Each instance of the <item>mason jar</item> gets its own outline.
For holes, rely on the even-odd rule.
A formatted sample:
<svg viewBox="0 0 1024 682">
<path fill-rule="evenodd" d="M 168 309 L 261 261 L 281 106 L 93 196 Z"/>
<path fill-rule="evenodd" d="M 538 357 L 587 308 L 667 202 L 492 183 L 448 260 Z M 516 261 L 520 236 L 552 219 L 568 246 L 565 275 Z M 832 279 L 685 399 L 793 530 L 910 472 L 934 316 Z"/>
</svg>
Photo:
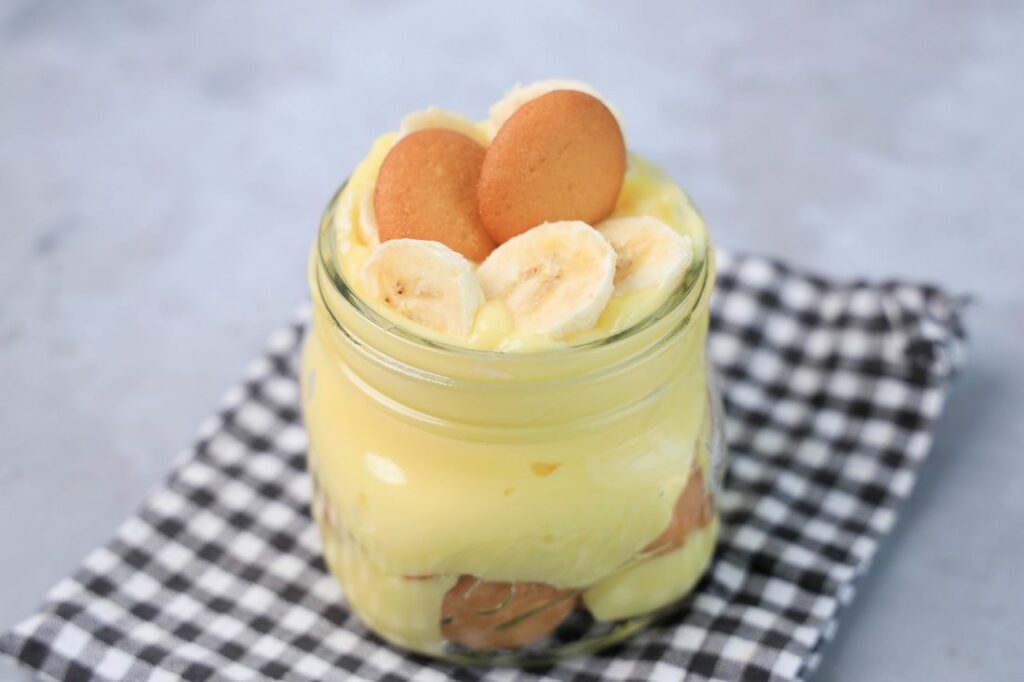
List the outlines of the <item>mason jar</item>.
<svg viewBox="0 0 1024 682">
<path fill-rule="evenodd" d="M 695 587 L 712 558 L 719 526 L 717 507 L 724 464 L 721 411 L 710 377 L 705 348 L 714 266 L 709 240 L 694 246 L 694 258 L 679 287 L 647 319 L 615 335 L 578 346 L 528 353 L 476 351 L 423 338 L 381 317 L 357 295 L 339 270 L 334 216 L 338 191 L 324 215 L 308 269 L 314 316 L 302 359 L 303 411 L 310 444 L 308 465 L 313 481 L 312 513 L 321 533 L 325 563 L 341 585 L 347 604 L 373 632 L 401 648 L 464 664 L 540 664 L 595 651 L 640 630 L 676 605 Z"/>
</svg>

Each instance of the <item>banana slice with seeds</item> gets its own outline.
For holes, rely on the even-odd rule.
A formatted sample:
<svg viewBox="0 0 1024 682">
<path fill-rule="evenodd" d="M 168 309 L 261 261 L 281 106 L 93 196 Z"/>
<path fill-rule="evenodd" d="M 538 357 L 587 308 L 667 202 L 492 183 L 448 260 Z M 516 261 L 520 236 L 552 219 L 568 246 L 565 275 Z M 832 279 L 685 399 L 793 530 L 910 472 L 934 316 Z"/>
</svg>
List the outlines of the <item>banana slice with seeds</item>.
<svg viewBox="0 0 1024 682">
<path fill-rule="evenodd" d="M 367 260 L 362 271 L 362 281 L 367 295 L 408 318 L 431 329 L 464 338 L 471 330 L 476 312 L 485 300 L 470 262 L 460 254 L 438 242 L 410 239 L 393 239 L 378 245 Z"/>
<path fill-rule="evenodd" d="M 509 310 L 518 331 L 558 338 L 594 325 L 607 304 L 613 292 L 616 256 L 613 247 L 593 228 L 582 221 L 560 221 L 540 225 L 514 237 L 495 249 L 480 266 L 477 272 L 483 291 L 489 300 L 502 300 Z"/>
<path fill-rule="evenodd" d="M 692 260 L 693 254 L 689 237 L 680 234 L 658 219 L 648 216 L 609 218 L 598 225 L 597 229 L 613 247 L 617 254 L 615 277 L 615 294 L 623 294 L 647 288 L 672 289 L 678 285 Z"/>
</svg>

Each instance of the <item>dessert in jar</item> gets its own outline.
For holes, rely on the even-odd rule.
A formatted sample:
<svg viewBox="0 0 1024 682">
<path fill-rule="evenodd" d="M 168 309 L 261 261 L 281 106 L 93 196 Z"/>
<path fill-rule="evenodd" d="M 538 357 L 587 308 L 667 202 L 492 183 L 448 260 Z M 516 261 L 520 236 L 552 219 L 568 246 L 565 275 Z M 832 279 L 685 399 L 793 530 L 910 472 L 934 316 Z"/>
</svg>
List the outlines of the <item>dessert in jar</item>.
<svg viewBox="0 0 1024 682">
<path fill-rule="evenodd" d="M 464 663 L 528 665 L 591 652 L 634 633 L 682 602 L 711 562 L 719 526 L 717 509 L 724 459 L 720 412 L 705 358 L 709 295 L 714 281 L 713 253 L 705 225 L 682 189 L 652 163 L 627 151 L 618 115 L 587 84 L 547 81 L 515 89 L 498 102 L 482 124 L 434 107 L 405 117 L 398 131 L 382 135 L 328 205 L 309 263 L 314 316 L 303 357 L 303 411 L 310 442 L 309 465 L 314 487 L 312 512 L 322 534 L 325 563 L 341 584 L 347 603 L 367 627 L 400 648 Z"/>
</svg>

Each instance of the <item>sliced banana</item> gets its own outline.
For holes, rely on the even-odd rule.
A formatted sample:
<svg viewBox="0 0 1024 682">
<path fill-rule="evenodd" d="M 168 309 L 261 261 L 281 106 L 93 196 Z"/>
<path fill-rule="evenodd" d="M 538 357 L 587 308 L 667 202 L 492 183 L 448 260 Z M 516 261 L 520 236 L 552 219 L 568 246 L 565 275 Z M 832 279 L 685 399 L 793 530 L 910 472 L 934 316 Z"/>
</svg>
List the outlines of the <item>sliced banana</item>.
<svg viewBox="0 0 1024 682">
<path fill-rule="evenodd" d="M 612 106 L 590 85 L 581 81 L 565 79 L 548 79 L 535 82 L 527 85 L 517 84 L 489 109 L 489 120 L 484 124 L 488 137 L 492 138 L 502 126 L 522 105 L 531 100 L 556 90 L 573 90 L 580 91 L 600 99 L 612 112 L 619 123 L 620 129 L 624 130 L 620 113 Z"/>
<path fill-rule="evenodd" d="M 402 119 L 399 130 L 399 139 L 419 130 L 439 128 L 451 130 L 467 136 L 483 146 L 487 146 L 487 137 L 475 123 L 466 117 L 431 105 L 426 110 L 410 113 Z"/>
<path fill-rule="evenodd" d="M 434 330 L 465 338 L 471 331 L 475 314 L 485 299 L 470 262 L 460 254 L 437 242 L 411 239 L 394 239 L 379 244 L 367 260 L 362 271 L 362 279 L 366 294 L 411 320 Z"/>
<path fill-rule="evenodd" d="M 379 229 L 376 220 L 373 202 L 374 188 L 371 186 L 368 190 L 364 191 L 361 196 L 359 202 L 358 227 L 358 235 L 363 244 L 367 246 L 373 247 L 379 244 Z"/>
<path fill-rule="evenodd" d="M 614 282 L 616 295 L 649 288 L 672 289 L 678 285 L 693 256 L 689 237 L 680 234 L 663 222 L 650 216 L 610 218 L 597 225 L 597 229 L 613 247 L 617 254 Z"/>
<path fill-rule="evenodd" d="M 477 273 L 487 300 L 502 300 L 510 311 L 517 331 L 559 338 L 594 325 L 612 296 L 616 256 L 613 247 L 593 228 L 582 221 L 560 221 L 540 225 L 514 237 L 495 249 L 479 267 Z"/>
</svg>

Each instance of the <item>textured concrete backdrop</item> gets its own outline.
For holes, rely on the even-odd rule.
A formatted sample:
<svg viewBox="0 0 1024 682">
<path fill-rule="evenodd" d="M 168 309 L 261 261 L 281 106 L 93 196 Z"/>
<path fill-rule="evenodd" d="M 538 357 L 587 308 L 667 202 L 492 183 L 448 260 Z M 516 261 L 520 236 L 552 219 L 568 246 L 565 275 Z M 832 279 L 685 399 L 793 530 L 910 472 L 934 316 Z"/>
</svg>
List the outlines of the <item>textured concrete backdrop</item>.
<svg viewBox="0 0 1024 682">
<path fill-rule="evenodd" d="M 834 276 L 906 277 L 930 280 L 978 297 L 969 319 L 973 345 L 918 488 L 841 625 L 818 680 L 1004 680 L 1024 678 L 1024 592 L 1019 577 L 1024 555 L 1024 353 L 1024 145 L 1023 6 L 1020 2 L 899 2 L 647 3 L 517 2 L 490 12 L 473 2 L 446 3 L 104 2 L 1 1 L 0 15 L 0 628 L 28 614 L 46 590 L 133 510 L 190 440 L 195 426 L 304 293 L 304 260 L 322 205 L 378 132 L 393 127 L 405 112 L 433 103 L 478 116 L 511 83 L 558 75 L 592 81 L 623 110 L 631 146 L 666 166 L 695 196 L 721 246 L 775 255 Z"/>
</svg>

